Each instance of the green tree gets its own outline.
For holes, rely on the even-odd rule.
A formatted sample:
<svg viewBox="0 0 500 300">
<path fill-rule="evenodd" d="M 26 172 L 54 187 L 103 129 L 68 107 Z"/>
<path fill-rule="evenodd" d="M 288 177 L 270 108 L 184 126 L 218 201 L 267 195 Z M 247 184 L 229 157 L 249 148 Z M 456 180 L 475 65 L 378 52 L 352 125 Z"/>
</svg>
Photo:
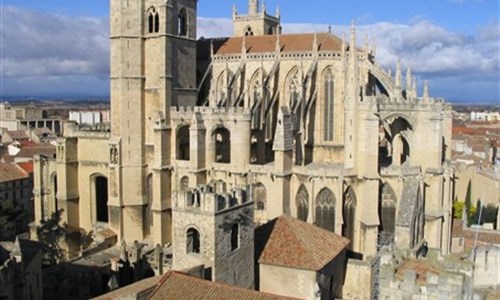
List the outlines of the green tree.
<svg viewBox="0 0 500 300">
<path fill-rule="evenodd" d="M 43 243 L 44 260 L 44 264 L 49 265 L 54 265 L 64 260 L 66 254 L 64 249 L 61 248 L 59 241 L 64 237 L 66 232 L 65 229 L 61 224 L 61 216 L 64 210 L 60 210 L 52 214 L 51 218 L 41 221 L 41 226 L 37 228 L 37 234 L 39 242 Z"/>
<path fill-rule="evenodd" d="M 0 240 L 13 240 L 18 232 L 16 230 L 26 217 L 26 213 L 24 209 L 20 205 L 16 204 L 13 200 L 6 200 L 0 199 Z"/>
<path fill-rule="evenodd" d="M 468 183 L 465 200 L 465 208 L 466 208 L 469 215 L 469 217 L 472 210 L 471 200 L 472 196 L 471 194 L 472 192 L 471 184 L 471 180 L 469 180 Z M 468 217 L 468 221 L 470 221 L 469 219 Z M 467 224 L 470 225 L 470 223 Z"/>
<path fill-rule="evenodd" d="M 462 219 L 463 215 L 464 208 L 465 204 L 464 202 L 456 201 L 453 204 L 453 217 L 456 219 Z"/>
</svg>

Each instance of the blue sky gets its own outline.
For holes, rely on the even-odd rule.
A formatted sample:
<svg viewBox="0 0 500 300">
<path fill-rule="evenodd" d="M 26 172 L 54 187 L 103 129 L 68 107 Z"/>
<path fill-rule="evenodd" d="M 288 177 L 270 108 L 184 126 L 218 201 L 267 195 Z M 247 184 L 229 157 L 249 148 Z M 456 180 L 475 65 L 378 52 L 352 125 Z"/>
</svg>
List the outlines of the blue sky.
<svg viewBox="0 0 500 300">
<path fill-rule="evenodd" d="M 306 31 L 326 31 L 328 24 L 332 25 L 336 34 L 341 34 L 353 19 L 363 34 L 375 36 L 379 49 L 379 63 L 384 67 L 394 69 L 395 60 L 400 56 L 404 65 L 412 66 L 421 82 L 430 80 L 431 94 L 444 97 L 453 101 L 471 102 L 475 101 L 497 103 L 499 98 L 498 78 L 499 70 L 499 5 L 497 0 L 336 0 L 289 1 L 281 0 L 266 0 L 268 12 L 275 14 L 276 6 L 280 5 L 284 30 L 289 32 Z M 2 38 L 2 71 L 1 96 L 14 95 L 91 95 L 96 96 L 108 94 L 109 48 L 107 44 L 107 22 L 109 7 L 109 0 L 0 0 L 2 4 L 2 20 L 0 30 Z M 199 22 L 199 34 L 204 36 L 231 35 L 229 20 L 234 2 L 239 12 L 245 13 L 247 9 L 247 0 L 200 0 L 198 8 Z M 19 69 L 29 70 L 33 73 L 23 72 Z M 70 35 L 76 30 L 79 34 Z"/>
</svg>

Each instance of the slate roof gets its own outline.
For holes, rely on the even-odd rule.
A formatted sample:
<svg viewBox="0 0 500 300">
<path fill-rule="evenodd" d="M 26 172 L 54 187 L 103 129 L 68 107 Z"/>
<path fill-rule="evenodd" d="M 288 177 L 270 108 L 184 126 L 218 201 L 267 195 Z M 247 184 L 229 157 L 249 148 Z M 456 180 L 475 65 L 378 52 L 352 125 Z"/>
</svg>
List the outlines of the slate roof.
<svg viewBox="0 0 500 300">
<path fill-rule="evenodd" d="M 349 245 L 350 240 L 336 234 L 313 225 L 285 215 L 278 217 L 270 236 L 259 260 L 259 263 L 306 270 L 317 271 L 321 270 L 324 266 L 330 262 Z"/>
<path fill-rule="evenodd" d="M 298 299 L 250 290 L 201 279 L 173 271 L 170 271 L 161 278 L 158 286 L 149 299 L 152 300 L 191 300 L 195 299 L 212 300 L 231 300 L 235 299 L 242 300 L 289 300 Z"/>
</svg>

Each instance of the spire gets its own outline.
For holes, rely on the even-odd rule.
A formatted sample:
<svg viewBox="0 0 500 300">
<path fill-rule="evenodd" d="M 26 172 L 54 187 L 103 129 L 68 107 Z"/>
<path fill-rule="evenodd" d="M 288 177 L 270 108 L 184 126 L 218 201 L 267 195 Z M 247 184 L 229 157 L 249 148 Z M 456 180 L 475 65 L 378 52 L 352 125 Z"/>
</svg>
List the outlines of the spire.
<svg viewBox="0 0 500 300">
<path fill-rule="evenodd" d="M 128 260 L 127 245 L 124 239 L 123 238 L 120 247 L 120 259 L 125 262 L 126 261 Z"/>
<path fill-rule="evenodd" d="M 376 38 L 374 35 L 372 42 L 373 42 L 372 47 L 372 56 L 374 57 L 376 56 L 377 48 L 376 42 Z"/>
<path fill-rule="evenodd" d="M 278 29 L 276 36 L 276 41 L 275 50 L 278 55 L 281 51 L 280 35 L 281 35 Z"/>
<path fill-rule="evenodd" d="M 417 98 L 417 85 L 416 78 L 413 78 L 412 89 L 412 98 L 415 99 Z"/>
<path fill-rule="evenodd" d="M 242 41 L 241 50 L 242 56 L 245 56 L 247 52 L 246 41 L 246 37 L 244 34 L 242 37 Z"/>
<path fill-rule="evenodd" d="M 261 13 L 264 14 L 266 13 L 266 7 L 265 2 L 266 1 L 262 0 L 261 9 Z"/>
<path fill-rule="evenodd" d="M 402 85 L 402 76 L 401 65 L 401 61 L 399 58 L 397 64 L 396 68 L 395 83 L 396 88 L 397 88 L 401 89 Z"/>
<path fill-rule="evenodd" d="M 317 52 L 319 47 L 318 46 L 317 34 L 315 31 L 314 35 L 312 48 L 313 52 Z"/>
<path fill-rule="evenodd" d="M 351 79 L 355 82 L 357 82 L 357 59 L 356 38 L 356 30 L 354 21 L 353 20 L 351 27 L 351 32 L 349 49 L 349 67 L 351 74 Z M 354 83 L 353 86 L 355 85 Z"/>
<path fill-rule="evenodd" d="M 368 56 L 370 49 L 368 34 L 366 32 L 364 39 L 364 51 L 367 56 Z"/>
<path fill-rule="evenodd" d="M 407 70 L 406 77 L 406 86 L 407 100 L 411 100 L 408 98 L 412 98 L 412 86 L 413 82 L 411 69 L 410 65 Z"/>
<path fill-rule="evenodd" d="M 256 15 L 258 14 L 258 10 L 259 2 L 258 0 L 249 0 L 248 6 L 250 7 L 248 9 L 249 15 Z"/>
<path fill-rule="evenodd" d="M 356 48 L 356 32 L 355 23 L 356 22 L 352 21 L 351 28 L 350 44 L 350 48 L 351 52 Z"/>
<path fill-rule="evenodd" d="M 429 92 L 428 81 L 426 81 L 428 80 L 424 81 L 424 85 L 423 98 L 424 102 L 428 102 L 429 100 Z"/>
<path fill-rule="evenodd" d="M 344 59 L 346 55 L 346 35 L 344 30 L 343 34 L 341 48 L 341 54 Z"/>
<path fill-rule="evenodd" d="M 236 4 L 233 4 L 233 17 L 237 16 L 238 12 L 237 13 L 237 8 Z"/>
<path fill-rule="evenodd" d="M 212 60 L 214 56 L 214 50 L 213 39 L 211 39 L 210 42 L 210 53 Z"/>
<path fill-rule="evenodd" d="M 347 91 L 348 98 L 350 102 L 349 107 L 350 105 L 352 110 L 358 98 L 359 94 L 359 85 L 358 55 L 356 45 L 356 31 L 355 24 L 353 21 L 351 29 L 351 37 L 349 48 L 349 58 L 347 70 L 348 78 L 348 85 L 349 87 Z"/>
<path fill-rule="evenodd" d="M 281 16 L 280 6 L 278 5 L 277 4 L 276 12 L 276 16 L 275 17 L 279 19 Z"/>
</svg>

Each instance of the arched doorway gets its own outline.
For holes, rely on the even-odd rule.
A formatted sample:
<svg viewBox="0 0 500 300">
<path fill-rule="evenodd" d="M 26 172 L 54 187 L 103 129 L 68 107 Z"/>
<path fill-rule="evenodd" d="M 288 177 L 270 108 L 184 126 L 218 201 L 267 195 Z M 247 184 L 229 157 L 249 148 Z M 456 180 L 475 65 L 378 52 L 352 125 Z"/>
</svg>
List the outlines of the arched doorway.
<svg viewBox="0 0 500 300">
<path fill-rule="evenodd" d="M 316 198 L 316 221 L 315 223 L 317 226 L 335 233 L 335 197 L 332 191 L 327 188 L 323 188 L 318 194 Z"/>
</svg>

